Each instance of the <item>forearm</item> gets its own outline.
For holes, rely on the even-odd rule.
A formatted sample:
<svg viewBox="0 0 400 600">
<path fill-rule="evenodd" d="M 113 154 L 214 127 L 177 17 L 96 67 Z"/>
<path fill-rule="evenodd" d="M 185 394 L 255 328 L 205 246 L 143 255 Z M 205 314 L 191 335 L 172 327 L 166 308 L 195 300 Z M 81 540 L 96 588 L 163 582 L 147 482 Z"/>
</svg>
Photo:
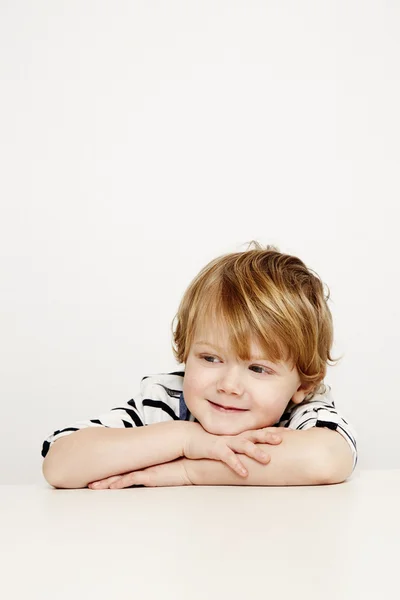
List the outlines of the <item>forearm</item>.
<svg viewBox="0 0 400 600">
<path fill-rule="evenodd" d="M 91 427 L 85 428 L 63 437 L 54 442 L 43 462 L 43 475 L 50 485 L 61 488 L 80 488 L 87 487 L 88 483 L 114 475 L 139 470 L 154 465 L 169 462 L 183 456 L 183 450 L 185 427 L 189 423 L 182 421 L 168 421 L 135 428 L 119 428 Z"/>
<path fill-rule="evenodd" d="M 282 441 L 279 445 L 255 444 L 271 456 L 271 461 L 265 465 L 246 455 L 240 454 L 240 458 L 248 472 L 247 477 L 242 477 L 221 461 L 206 459 L 184 461 L 190 479 L 194 485 L 232 485 L 269 486 L 320 485 L 328 482 L 328 469 L 325 439 L 321 429 L 313 428 L 305 431 L 297 430 L 289 430 L 282 432 Z"/>
</svg>

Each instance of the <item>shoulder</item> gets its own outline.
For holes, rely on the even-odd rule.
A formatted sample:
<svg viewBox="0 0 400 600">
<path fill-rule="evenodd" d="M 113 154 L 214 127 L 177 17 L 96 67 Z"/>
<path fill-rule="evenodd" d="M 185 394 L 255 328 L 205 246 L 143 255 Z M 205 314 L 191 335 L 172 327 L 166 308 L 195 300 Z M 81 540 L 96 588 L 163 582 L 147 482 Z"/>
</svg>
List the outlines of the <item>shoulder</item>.
<svg viewBox="0 0 400 600">
<path fill-rule="evenodd" d="M 310 423 L 310 426 L 314 426 L 316 419 L 324 413 L 336 414 L 338 414 L 332 394 L 331 386 L 325 385 L 322 392 L 314 394 L 311 399 L 305 399 L 301 404 L 294 404 L 291 400 L 285 411 L 282 415 L 279 422 L 279 426 L 288 427 L 295 429 L 304 428 L 306 424 Z"/>
<path fill-rule="evenodd" d="M 305 430 L 314 427 L 326 427 L 341 434 L 347 441 L 352 451 L 353 457 L 353 470 L 357 462 L 357 434 L 354 428 L 344 416 L 336 407 L 333 399 L 331 387 L 326 384 L 324 392 L 316 394 L 310 399 L 296 405 L 290 402 L 286 410 L 277 425 L 281 427 L 285 427 L 298 430 Z"/>
<path fill-rule="evenodd" d="M 167 395 L 168 397 L 175 398 L 179 398 L 183 388 L 184 371 L 173 371 L 175 372 L 160 373 L 147 375 L 142 378 L 140 386 L 141 391 L 144 396 L 149 395 L 159 395 L 163 398 Z"/>
<path fill-rule="evenodd" d="M 180 397 L 182 392 L 184 371 L 171 372 L 154 374 L 143 377 L 140 384 L 140 390 L 136 395 L 126 402 L 121 402 L 116 406 L 93 417 L 77 421 L 64 428 L 56 430 L 45 439 L 42 445 L 42 456 L 45 457 L 52 443 L 59 438 L 70 434 L 80 429 L 92 427 L 126 428 L 143 426 L 162 421 L 175 420 L 180 420 Z"/>
</svg>

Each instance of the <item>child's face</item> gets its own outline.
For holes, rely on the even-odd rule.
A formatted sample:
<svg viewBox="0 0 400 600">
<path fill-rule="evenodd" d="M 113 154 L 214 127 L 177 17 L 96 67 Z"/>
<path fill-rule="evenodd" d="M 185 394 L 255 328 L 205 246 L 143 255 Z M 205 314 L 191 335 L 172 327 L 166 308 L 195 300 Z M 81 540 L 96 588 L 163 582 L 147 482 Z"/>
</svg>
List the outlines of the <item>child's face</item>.
<svg viewBox="0 0 400 600">
<path fill-rule="evenodd" d="M 291 399 L 295 403 L 301 402 L 309 391 L 300 388 L 300 379 L 296 367 L 292 371 L 289 364 L 284 363 L 274 364 L 266 360 L 254 360 L 245 363 L 232 354 L 227 345 L 226 337 L 216 338 L 212 330 L 208 329 L 195 337 L 186 362 L 183 389 L 185 401 L 190 411 L 207 432 L 222 435 L 234 435 L 250 429 L 257 429 L 271 426 L 278 422 Z M 251 352 L 252 357 L 262 357 L 262 352 L 256 344 L 252 343 Z M 216 407 L 211 403 L 242 409 L 229 412 Z M 213 346 L 197 343 L 201 340 L 208 342 Z M 218 344 L 222 349 L 218 350 Z"/>
</svg>

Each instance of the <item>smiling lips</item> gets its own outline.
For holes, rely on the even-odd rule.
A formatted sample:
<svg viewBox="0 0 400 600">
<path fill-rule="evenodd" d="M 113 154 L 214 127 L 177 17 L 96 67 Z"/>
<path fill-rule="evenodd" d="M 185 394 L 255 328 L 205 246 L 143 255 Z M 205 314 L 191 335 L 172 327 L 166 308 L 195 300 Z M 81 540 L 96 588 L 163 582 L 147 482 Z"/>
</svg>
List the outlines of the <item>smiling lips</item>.
<svg viewBox="0 0 400 600">
<path fill-rule="evenodd" d="M 242 412 L 246 411 L 248 409 L 238 409 L 231 407 L 225 407 L 214 403 L 210 401 L 208 402 L 217 410 L 221 412 L 229 413 Z"/>
</svg>

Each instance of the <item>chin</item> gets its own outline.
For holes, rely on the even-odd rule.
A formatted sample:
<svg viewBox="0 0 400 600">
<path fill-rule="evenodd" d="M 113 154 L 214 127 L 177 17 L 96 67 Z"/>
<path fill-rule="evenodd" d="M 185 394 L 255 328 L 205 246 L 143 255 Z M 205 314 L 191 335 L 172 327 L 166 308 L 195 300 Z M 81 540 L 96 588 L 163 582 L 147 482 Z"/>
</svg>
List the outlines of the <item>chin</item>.
<svg viewBox="0 0 400 600">
<path fill-rule="evenodd" d="M 203 429 L 205 429 L 208 433 L 216 435 L 236 435 L 243 432 L 247 430 L 247 428 L 225 424 L 218 424 L 214 423 L 210 425 L 211 426 L 202 424 Z"/>
</svg>

